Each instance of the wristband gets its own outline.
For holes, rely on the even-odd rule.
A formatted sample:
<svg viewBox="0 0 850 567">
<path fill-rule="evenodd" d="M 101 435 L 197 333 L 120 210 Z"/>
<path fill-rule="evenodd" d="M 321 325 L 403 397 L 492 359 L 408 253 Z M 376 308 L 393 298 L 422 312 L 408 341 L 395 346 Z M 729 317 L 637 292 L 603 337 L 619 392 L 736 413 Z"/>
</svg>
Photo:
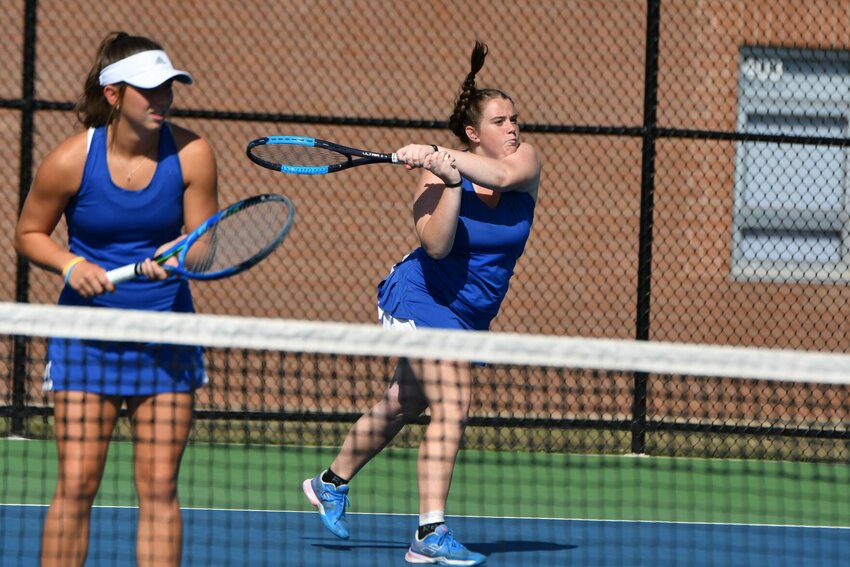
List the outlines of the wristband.
<svg viewBox="0 0 850 567">
<path fill-rule="evenodd" d="M 63 267 L 62 272 L 63 277 L 66 284 L 69 282 L 71 272 L 76 265 L 87 260 L 79 255 L 70 261 Z"/>
<path fill-rule="evenodd" d="M 461 186 L 463 181 L 462 176 L 461 178 L 458 182 L 451 184 L 445 184 L 445 188 L 456 188 Z"/>
</svg>

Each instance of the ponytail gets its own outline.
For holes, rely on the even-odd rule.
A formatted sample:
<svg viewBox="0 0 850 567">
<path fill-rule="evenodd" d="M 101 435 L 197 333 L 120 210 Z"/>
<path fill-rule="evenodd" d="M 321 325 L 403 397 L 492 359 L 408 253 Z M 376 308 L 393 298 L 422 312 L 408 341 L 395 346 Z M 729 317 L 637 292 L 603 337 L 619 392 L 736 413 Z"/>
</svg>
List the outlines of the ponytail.
<svg viewBox="0 0 850 567">
<path fill-rule="evenodd" d="M 483 68 L 488 51 L 487 45 L 476 40 L 470 59 L 470 71 L 462 85 L 449 121 L 449 127 L 451 131 L 466 148 L 471 144 L 466 132 L 466 127 L 471 125 L 477 129 L 480 125 L 481 115 L 484 103 L 493 98 L 501 98 L 512 100 L 507 94 L 500 90 L 491 88 L 477 89 L 475 79 L 477 74 Z"/>
</svg>

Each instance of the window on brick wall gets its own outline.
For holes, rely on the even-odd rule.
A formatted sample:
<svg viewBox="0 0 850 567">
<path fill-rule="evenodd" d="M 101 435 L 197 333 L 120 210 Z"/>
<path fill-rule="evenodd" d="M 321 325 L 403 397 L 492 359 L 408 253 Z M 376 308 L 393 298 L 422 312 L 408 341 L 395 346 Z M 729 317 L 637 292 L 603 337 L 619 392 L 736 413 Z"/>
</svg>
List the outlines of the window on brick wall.
<svg viewBox="0 0 850 567">
<path fill-rule="evenodd" d="M 848 212 L 848 149 L 840 146 L 751 142 L 741 142 L 737 145 L 732 247 L 732 273 L 736 279 L 757 281 L 829 283 L 850 282 L 850 216 Z M 738 130 L 745 133 L 784 134 L 799 136 L 847 138 L 850 119 L 850 52 L 745 47 L 741 50 L 739 79 Z"/>
</svg>

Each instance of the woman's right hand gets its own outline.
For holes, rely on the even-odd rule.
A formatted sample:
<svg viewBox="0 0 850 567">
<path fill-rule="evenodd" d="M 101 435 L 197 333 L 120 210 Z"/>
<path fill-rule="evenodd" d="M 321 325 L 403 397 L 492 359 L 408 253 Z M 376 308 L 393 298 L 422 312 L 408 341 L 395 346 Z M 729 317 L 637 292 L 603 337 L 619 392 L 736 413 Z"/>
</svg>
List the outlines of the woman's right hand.
<svg viewBox="0 0 850 567">
<path fill-rule="evenodd" d="M 74 266 L 68 278 L 68 285 L 84 298 L 91 298 L 106 292 L 111 293 L 115 291 L 115 285 L 107 278 L 105 270 L 98 265 L 87 261 L 83 261 Z"/>
</svg>

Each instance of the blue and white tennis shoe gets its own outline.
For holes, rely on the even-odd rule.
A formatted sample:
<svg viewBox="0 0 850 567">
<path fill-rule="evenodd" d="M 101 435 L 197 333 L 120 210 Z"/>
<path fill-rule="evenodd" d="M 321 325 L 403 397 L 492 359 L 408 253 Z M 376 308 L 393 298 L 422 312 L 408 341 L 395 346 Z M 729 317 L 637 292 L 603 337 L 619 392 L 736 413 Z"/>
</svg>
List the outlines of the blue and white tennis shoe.
<svg viewBox="0 0 850 567">
<path fill-rule="evenodd" d="M 349 539 L 350 535 L 348 524 L 345 514 L 345 510 L 350 504 L 348 497 L 349 486 L 347 484 L 336 488 L 335 484 L 322 482 L 321 473 L 311 479 L 306 479 L 302 484 L 303 491 L 312 505 L 318 509 L 322 521 L 326 528 L 336 536 L 342 539 Z"/>
<path fill-rule="evenodd" d="M 486 560 L 486 556 L 469 550 L 454 538 L 452 532 L 446 525 L 442 524 L 432 533 L 427 535 L 421 540 L 415 535 L 408 551 L 405 556 L 405 560 L 410 563 L 425 564 L 434 564 L 458 566 L 475 566 L 483 564 Z"/>
</svg>

